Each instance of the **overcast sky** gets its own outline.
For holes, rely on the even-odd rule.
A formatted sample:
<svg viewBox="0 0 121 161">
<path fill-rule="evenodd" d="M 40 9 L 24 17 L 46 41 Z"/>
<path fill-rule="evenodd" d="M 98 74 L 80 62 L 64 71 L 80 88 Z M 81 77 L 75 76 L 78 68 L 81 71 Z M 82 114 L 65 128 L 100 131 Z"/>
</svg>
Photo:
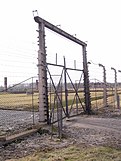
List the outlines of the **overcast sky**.
<svg viewBox="0 0 121 161">
<path fill-rule="evenodd" d="M 76 34 L 76 37 L 83 41 L 88 41 L 87 53 L 88 55 L 88 60 L 92 60 L 95 64 L 101 63 L 106 66 L 107 70 L 113 74 L 113 71 L 110 71 L 110 69 L 111 66 L 117 69 L 121 69 L 121 36 L 121 0 L 0 0 L 0 51 L 6 52 L 1 54 L 0 63 L 5 64 L 3 57 L 8 61 L 10 61 L 13 63 L 11 59 L 8 55 L 12 52 L 16 54 L 22 54 L 16 51 L 20 50 L 27 51 L 27 54 L 35 56 L 29 60 L 33 59 L 33 72 L 31 74 L 36 73 L 36 59 L 34 59 L 37 56 L 35 50 L 37 50 L 36 44 L 37 38 L 37 32 L 36 34 L 37 25 L 33 19 L 32 10 L 38 10 L 39 16 L 56 25 L 61 24 L 61 28 L 72 35 Z M 51 40 L 47 38 L 48 42 L 47 46 L 48 54 L 50 49 L 50 52 L 52 57 L 56 56 L 51 54 L 54 53 L 58 52 L 58 50 L 51 49 L 52 39 Z M 92 70 L 92 76 L 94 72 L 92 68 L 100 68 L 94 66 L 97 66 L 93 64 L 88 67 Z M 75 54 L 73 55 L 70 51 L 71 59 L 75 58 Z M 65 49 L 62 44 L 60 51 Z M 77 49 L 77 54 L 78 56 L 79 52 L 78 46 Z M 55 45 L 58 46 L 58 40 Z M 7 68 L 6 70 L 8 73 L 9 71 Z M 13 48 L 9 50 L 8 48 Z M 22 59 L 29 61 L 27 59 Z M 110 76 L 107 77 L 110 79 Z M 77 56 L 77 60 L 79 57 Z M 50 36 L 51 39 L 51 33 Z"/>
</svg>

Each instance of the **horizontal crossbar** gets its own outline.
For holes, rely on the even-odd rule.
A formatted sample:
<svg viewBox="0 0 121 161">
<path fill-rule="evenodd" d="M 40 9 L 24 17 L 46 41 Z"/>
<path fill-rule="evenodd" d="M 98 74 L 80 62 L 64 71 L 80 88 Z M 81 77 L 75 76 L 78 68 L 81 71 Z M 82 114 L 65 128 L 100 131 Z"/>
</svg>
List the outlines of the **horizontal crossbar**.
<svg viewBox="0 0 121 161">
<path fill-rule="evenodd" d="M 62 65 L 55 64 L 49 63 L 46 64 L 49 65 L 54 66 L 63 67 L 64 68 L 66 66 Z M 66 70 L 70 70 L 79 71 L 84 71 L 81 69 L 69 68 L 66 67 Z"/>
<path fill-rule="evenodd" d="M 35 17 L 34 18 L 35 22 L 39 23 L 43 23 L 45 26 L 47 28 L 55 32 L 68 39 L 82 46 L 86 46 L 87 44 L 84 42 L 69 34 L 56 26 L 43 19 L 38 16 L 37 16 Z"/>
</svg>

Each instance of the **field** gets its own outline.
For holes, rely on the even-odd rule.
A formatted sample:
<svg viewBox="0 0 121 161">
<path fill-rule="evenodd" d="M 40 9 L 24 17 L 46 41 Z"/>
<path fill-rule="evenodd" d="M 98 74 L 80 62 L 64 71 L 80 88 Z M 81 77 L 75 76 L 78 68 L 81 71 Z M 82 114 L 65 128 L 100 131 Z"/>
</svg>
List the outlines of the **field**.
<svg viewBox="0 0 121 161">
<path fill-rule="evenodd" d="M 3 109 L 10 109 L 27 110 L 31 110 L 32 108 L 37 109 L 38 109 L 38 93 L 30 94 L 29 94 L 24 93 L 20 94 L 4 93 L 6 92 L 2 93 L 0 93 L 0 108 Z M 103 93 L 102 89 L 99 89 L 95 91 L 95 89 L 91 89 L 91 99 L 92 107 L 102 107 L 103 105 Z M 72 92 L 68 92 L 68 105 L 75 104 L 76 104 L 76 100 L 79 104 L 80 103 L 77 96 L 76 98 L 75 95 L 76 94 Z M 54 101 L 55 94 L 51 94 L 49 93 L 48 95 L 49 105 L 53 105 Z M 108 99 L 108 103 L 110 103 L 110 104 L 114 102 L 114 93 L 113 95 L 112 91 L 108 91 L 109 98 Z M 84 94 L 82 91 L 78 93 L 80 98 L 81 102 L 84 103 Z M 62 93 L 62 101 L 64 107 L 65 105 L 65 95 L 66 94 Z M 74 96 L 75 97 L 75 101 L 74 98 Z"/>
<path fill-rule="evenodd" d="M 5 93 L 1 93 L 0 96 L 0 108 L 9 109 L 31 109 L 33 105 L 36 109 L 38 106 L 38 93 L 36 93 L 32 95 L 31 94 L 27 95 L 26 93 L 22 94 L 17 94 Z"/>
</svg>

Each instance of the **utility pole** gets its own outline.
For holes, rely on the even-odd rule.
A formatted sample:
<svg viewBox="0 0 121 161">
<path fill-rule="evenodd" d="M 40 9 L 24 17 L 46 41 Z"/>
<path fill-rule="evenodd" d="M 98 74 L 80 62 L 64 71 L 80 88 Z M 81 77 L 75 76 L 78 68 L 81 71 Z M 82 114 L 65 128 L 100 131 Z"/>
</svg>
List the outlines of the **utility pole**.
<svg viewBox="0 0 121 161">
<path fill-rule="evenodd" d="M 103 103 L 104 107 L 107 107 L 107 93 L 106 80 L 106 70 L 104 65 L 100 64 L 99 63 L 99 67 L 102 67 L 103 69 L 103 84 L 104 82 L 103 89 Z"/>
<path fill-rule="evenodd" d="M 86 109 L 85 110 L 87 111 L 84 111 L 88 114 L 91 114 L 91 103 L 90 94 L 89 81 L 89 77 L 88 64 L 87 66 L 88 62 L 87 64 L 87 58 L 86 45 L 84 45 L 82 46 L 83 56 L 83 65 L 84 79 L 84 98 Z"/>
<path fill-rule="evenodd" d="M 115 78 L 115 95 L 114 93 L 115 97 L 114 95 L 115 99 L 115 107 L 117 107 L 117 73 L 115 68 L 111 67 L 111 70 L 115 70 L 114 71 L 115 76 L 114 74 Z"/>
<path fill-rule="evenodd" d="M 47 76 L 46 61 L 46 57 L 45 40 L 45 29 L 44 22 L 43 24 L 42 22 L 38 24 L 39 30 L 38 29 L 39 35 L 39 43 L 38 60 L 38 74 L 39 80 L 38 84 L 39 92 L 39 121 L 42 122 L 47 121 L 48 125 L 49 123 L 49 116 L 48 101 L 48 97 L 47 80 Z"/>
</svg>

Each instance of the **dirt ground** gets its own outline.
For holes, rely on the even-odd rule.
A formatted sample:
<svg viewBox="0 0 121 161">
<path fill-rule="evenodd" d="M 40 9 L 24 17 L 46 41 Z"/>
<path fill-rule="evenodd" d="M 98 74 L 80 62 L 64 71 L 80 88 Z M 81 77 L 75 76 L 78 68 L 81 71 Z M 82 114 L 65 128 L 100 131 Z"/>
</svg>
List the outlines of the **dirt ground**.
<svg viewBox="0 0 121 161">
<path fill-rule="evenodd" d="M 26 156 L 32 154 L 38 150 L 45 151 L 49 149 L 57 149 L 65 147 L 67 147 L 70 145 L 74 145 L 78 144 L 88 146 L 105 146 L 117 148 L 121 148 L 121 116 L 120 111 L 116 111 L 116 112 L 112 114 L 110 113 L 103 115 L 91 115 L 93 116 L 82 115 L 68 119 L 63 121 L 63 134 L 64 138 L 62 138 L 61 142 L 58 138 L 58 134 L 56 130 L 56 127 L 52 137 L 51 132 L 51 127 L 47 127 L 45 128 L 49 130 L 44 130 L 43 134 L 37 133 L 31 136 L 27 137 L 22 140 L 20 140 L 6 146 L 1 146 L 0 149 L 0 161 L 9 160 L 7 159 L 21 158 Z"/>
</svg>

